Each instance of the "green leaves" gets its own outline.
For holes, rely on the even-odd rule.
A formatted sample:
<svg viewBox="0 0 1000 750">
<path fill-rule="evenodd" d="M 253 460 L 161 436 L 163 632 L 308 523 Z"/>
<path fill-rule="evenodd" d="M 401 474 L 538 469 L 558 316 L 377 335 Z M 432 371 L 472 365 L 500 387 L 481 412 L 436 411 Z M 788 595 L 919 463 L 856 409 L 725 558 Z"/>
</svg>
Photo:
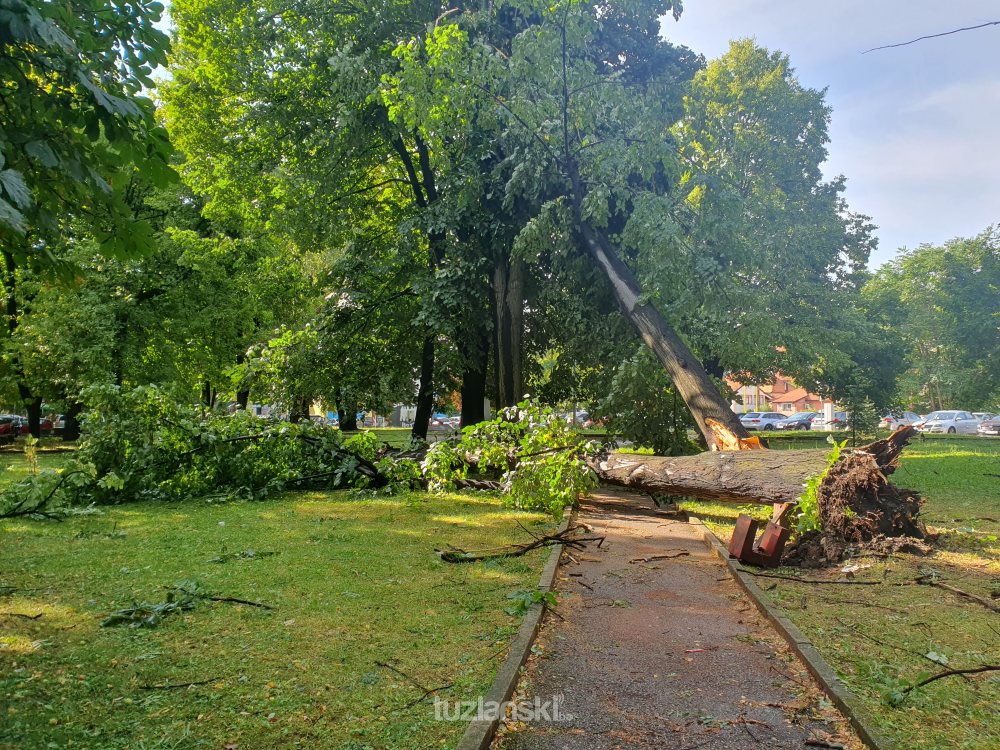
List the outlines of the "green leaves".
<svg viewBox="0 0 1000 750">
<path fill-rule="evenodd" d="M 0 0 L 0 89 L 4 126 L 0 137 L 0 199 L 0 235 L 7 239 L 6 250 L 18 261 L 29 259 L 41 267 L 57 265 L 47 246 L 63 236 L 68 224 L 92 222 L 99 226 L 127 213 L 123 194 L 107 188 L 135 171 L 149 174 L 156 182 L 169 177 L 166 162 L 171 153 L 164 133 L 155 127 L 152 102 L 138 94 L 151 85 L 152 66 L 165 63 L 166 35 L 152 25 L 164 10 L 160 4 L 114 0 L 83 0 L 72 5 Z M 121 232 L 119 241 L 108 243 L 107 251 L 112 254 L 149 250 L 142 233 Z M 31 231 L 33 239 L 30 245 L 22 239 Z"/>
<path fill-rule="evenodd" d="M 819 489 L 835 463 L 839 460 L 843 450 L 849 441 L 845 440 L 839 443 L 832 441 L 833 447 L 827 456 L 827 465 L 821 473 L 809 478 L 805 484 L 803 494 L 797 499 L 795 532 L 800 535 L 814 531 L 822 531 L 822 520 L 820 516 Z"/>
</svg>

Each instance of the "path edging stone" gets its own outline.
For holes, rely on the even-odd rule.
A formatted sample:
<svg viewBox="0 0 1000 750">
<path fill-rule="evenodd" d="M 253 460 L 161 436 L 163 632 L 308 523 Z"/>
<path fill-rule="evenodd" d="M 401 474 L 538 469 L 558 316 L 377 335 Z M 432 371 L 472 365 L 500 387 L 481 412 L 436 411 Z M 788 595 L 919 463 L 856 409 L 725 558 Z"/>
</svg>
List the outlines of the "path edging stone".
<svg viewBox="0 0 1000 750">
<path fill-rule="evenodd" d="M 728 550 L 708 527 L 696 516 L 689 516 L 689 523 L 701 527 L 705 544 L 727 567 L 731 575 L 763 615 L 778 632 L 803 662 L 812 676 L 818 682 L 834 704 L 848 719 L 862 741 L 872 750 L 890 750 L 895 747 L 894 743 L 872 727 L 863 710 L 858 707 L 853 693 L 841 680 L 803 632 L 776 607 L 769 603 L 764 593 L 754 580 L 741 566 L 737 560 L 730 558 Z"/>
<path fill-rule="evenodd" d="M 521 675 L 522 668 L 530 654 L 546 609 L 543 602 L 533 604 L 526 613 L 506 657 L 489 689 L 483 697 L 483 702 L 492 705 L 502 705 L 511 699 Z M 488 750 L 498 729 L 501 716 L 494 719 L 479 719 L 471 721 L 455 750 Z M 537 589 L 543 593 L 552 590 L 564 546 L 556 544 L 553 549 L 541 573 Z M 565 532 L 575 515 L 575 509 L 566 507 L 557 533 Z"/>
</svg>

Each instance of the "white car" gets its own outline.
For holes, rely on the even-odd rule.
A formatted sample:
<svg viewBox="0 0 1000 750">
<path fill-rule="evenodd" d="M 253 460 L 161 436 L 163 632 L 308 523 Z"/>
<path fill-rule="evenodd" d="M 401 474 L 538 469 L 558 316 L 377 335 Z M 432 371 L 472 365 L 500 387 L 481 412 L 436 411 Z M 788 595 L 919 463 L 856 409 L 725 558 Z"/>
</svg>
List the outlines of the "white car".
<svg viewBox="0 0 1000 750">
<path fill-rule="evenodd" d="M 904 412 L 897 412 L 888 414 L 881 419 L 879 426 L 882 429 L 891 430 L 895 430 L 903 426 L 912 425 L 921 421 L 921 417 L 913 412 L 906 411 Z"/>
<path fill-rule="evenodd" d="M 916 427 L 922 433 L 976 434 L 979 422 L 971 413 L 964 411 L 935 411 L 928 415 L 922 423 Z"/>
<path fill-rule="evenodd" d="M 774 412 L 750 412 L 740 416 L 740 421 L 747 430 L 773 430 L 777 424 L 785 419 L 785 415 Z"/>
<path fill-rule="evenodd" d="M 981 422 L 977 429 L 979 435 L 986 436 L 1000 436 L 1000 416 L 996 416 L 991 419 Z"/>
</svg>

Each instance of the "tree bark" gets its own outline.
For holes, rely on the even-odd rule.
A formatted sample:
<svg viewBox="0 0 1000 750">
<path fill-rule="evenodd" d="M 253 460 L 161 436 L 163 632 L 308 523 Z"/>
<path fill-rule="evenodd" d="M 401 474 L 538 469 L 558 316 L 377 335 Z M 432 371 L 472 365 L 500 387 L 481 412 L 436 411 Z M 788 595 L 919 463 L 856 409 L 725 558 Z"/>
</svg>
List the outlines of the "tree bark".
<svg viewBox="0 0 1000 750">
<path fill-rule="evenodd" d="M 236 399 L 239 410 L 246 410 L 249 403 L 250 395 L 250 390 L 244 387 L 236 391 Z M 246 356 L 243 352 L 237 355 L 236 362 L 237 366 L 245 364 L 246 360 Z"/>
<path fill-rule="evenodd" d="M 297 396 L 293 398 L 289 415 L 289 422 L 293 423 L 297 423 L 309 419 L 309 410 L 310 398 L 307 396 Z"/>
<path fill-rule="evenodd" d="M 5 274 L 3 279 L 6 296 L 5 303 L 5 310 L 7 318 L 7 329 L 10 339 L 15 335 L 19 326 L 21 313 L 18 302 L 18 279 L 16 263 L 13 256 L 8 251 L 3 252 Z M 15 356 L 12 363 L 12 369 L 16 377 L 16 385 L 19 396 L 27 411 L 29 433 L 36 438 L 40 437 L 40 430 L 41 408 L 42 399 L 34 394 L 28 383 L 20 360 Z"/>
<path fill-rule="evenodd" d="M 467 343 L 459 342 L 465 359 L 460 390 L 461 400 L 461 415 L 460 426 L 463 427 L 485 421 L 485 403 L 489 347 L 489 334 L 483 334 L 478 342 Z"/>
<path fill-rule="evenodd" d="M 690 456 L 667 457 L 627 454 L 612 454 L 592 464 L 602 481 L 655 494 L 686 496 L 709 500 L 737 503 L 760 503 L 793 502 L 803 493 L 803 485 L 809 478 L 817 475 L 825 468 L 828 450 L 783 450 L 713 451 Z"/>
<path fill-rule="evenodd" d="M 426 441 L 429 422 L 432 414 L 434 397 L 433 386 L 433 378 L 435 355 L 435 338 L 434 334 L 428 334 L 424 340 L 421 358 L 421 369 L 418 392 L 416 402 L 416 412 L 411 434 L 413 438 Z"/>
<path fill-rule="evenodd" d="M 202 401 L 204 406 L 210 410 L 214 407 L 216 399 L 217 393 L 214 389 L 210 381 L 206 379 L 203 383 L 202 390 Z"/>
<path fill-rule="evenodd" d="M 902 427 L 887 438 L 856 449 L 845 451 L 831 467 L 826 450 L 712 452 L 676 458 L 617 454 L 592 461 L 592 467 L 604 481 L 652 493 L 692 497 L 732 503 L 797 503 L 807 480 L 824 474 L 816 490 L 816 509 L 820 530 L 803 533 L 786 553 L 786 558 L 808 566 L 839 562 L 852 548 L 890 538 L 923 538 L 927 532 L 919 516 L 922 501 L 917 493 L 893 485 L 886 478 L 896 470 L 901 452 L 916 433 L 913 427 Z"/>
<path fill-rule="evenodd" d="M 499 406 L 513 406 L 523 398 L 523 385 L 521 355 L 523 331 L 525 269 L 523 261 L 506 257 L 496 258 L 492 280 L 495 337 L 495 368 L 497 376 L 497 397 Z"/>
<path fill-rule="evenodd" d="M 342 432 L 352 432 L 358 430 L 357 419 L 357 404 L 353 403 L 345 403 L 338 402 L 337 406 L 339 427 Z"/>
<path fill-rule="evenodd" d="M 709 377 L 703 366 L 677 334 L 667 323 L 658 310 L 651 305 L 640 301 L 642 292 L 635 275 L 618 257 L 610 241 L 602 234 L 580 219 L 578 223 L 579 233 L 588 253 L 595 261 L 609 282 L 621 309 L 668 372 L 677 391 L 686 403 L 710 449 L 717 450 L 716 439 L 706 420 L 712 419 L 720 423 L 739 438 L 749 438 L 749 434 Z"/>
<path fill-rule="evenodd" d="M 41 430 L 40 426 L 41 422 L 42 398 L 33 395 L 30 389 L 26 386 L 19 384 L 18 386 L 21 397 L 27 412 L 28 425 L 29 433 L 36 438 L 41 438 Z"/>
<path fill-rule="evenodd" d="M 79 417 L 83 409 L 82 404 L 75 402 L 69 402 L 64 417 L 64 426 L 62 434 L 63 441 L 74 441 L 79 439 L 80 435 L 80 424 Z"/>
</svg>

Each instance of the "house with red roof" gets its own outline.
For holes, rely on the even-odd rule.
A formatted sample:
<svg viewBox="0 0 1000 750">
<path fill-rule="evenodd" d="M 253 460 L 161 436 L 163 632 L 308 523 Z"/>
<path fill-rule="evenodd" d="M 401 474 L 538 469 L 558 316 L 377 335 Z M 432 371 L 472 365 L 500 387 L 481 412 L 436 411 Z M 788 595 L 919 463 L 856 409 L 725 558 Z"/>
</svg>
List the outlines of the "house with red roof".
<svg viewBox="0 0 1000 750">
<path fill-rule="evenodd" d="M 748 384 L 742 383 L 731 376 L 725 378 L 726 382 L 737 395 L 737 399 L 732 402 L 732 407 L 735 412 L 740 413 L 771 411 L 789 415 L 803 411 L 821 411 L 825 403 L 834 403 L 829 399 L 825 399 L 796 385 L 792 379 L 779 373 L 769 383 L 757 384 Z"/>
</svg>

